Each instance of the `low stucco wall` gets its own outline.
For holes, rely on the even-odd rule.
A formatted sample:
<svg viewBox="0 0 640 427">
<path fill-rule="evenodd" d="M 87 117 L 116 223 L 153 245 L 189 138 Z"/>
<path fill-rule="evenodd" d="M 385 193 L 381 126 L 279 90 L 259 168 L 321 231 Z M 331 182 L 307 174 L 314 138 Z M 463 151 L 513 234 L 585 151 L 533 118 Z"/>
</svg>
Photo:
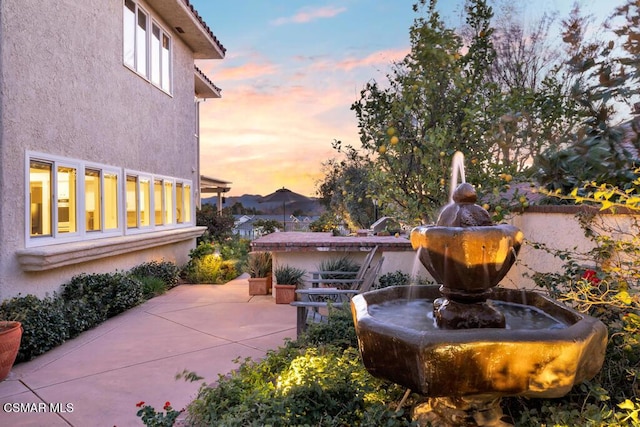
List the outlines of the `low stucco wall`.
<svg viewBox="0 0 640 427">
<path fill-rule="evenodd" d="M 501 283 L 504 286 L 530 289 L 535 287 L 533 280 L 528 276 L 536 272 L 546 273 L 555 272 L 562 273 L 564 261 L 553 255 L 553 251 L 571 251 L 577 253 L 586 253 L 595 247 L 595 243 L 585 236 L 585 232 L 581 226 L 577 216 L 581 212 L 589 212 L 589 209 L 572 206 L 539 206 L 531 208 L 525 212 L 511 218 L 509 222 L 523 231 L 525 238 L 525 243 L 522 247 L 516 263 Z M 637 234 L 639 230 L 636 223 L 637 215 L 602 213 L 591 209 L 591 212 L 596 214 L 594 220 L 596 224 L 604 224 L 608 228 L 625 233 Z M 549 251 L 536 248 L 536 244 L 544 245 Z M 593 263 L 586 261 L 584 267 L 592 267 Z"/>
<path fill-rule="evenodd" d="M 416 254 L 406 236 L 381 236 L 349 237 L 333 236 L 329 233 L 297 232 L 286 232 L 269 234 L 253 241 L 252 246 L 252 251 L 268 251 L 272 253 L 274 267 L 287 264 L 310 272 L 319 270 L 318 265 L 324 260 L 344 255 L 348 256 L 360 264 L 372 248 L 378 245 L 378 250 L 372 262 L 374 264 L 384 257 L 379 276 L 400 270 L 414 277 L 430 277 L 428 273 L 416 259 Z M 305 278 L 307 288 L 311 277 L 309 273 Z"/>
<path fill-rule="evenodd" d="M 525 240 L 515 264 L 500 284 L 505 287 L 521 289 L 533 289 L 536 285 L 530 277 L 534 272 L 562 272 L 565 262 L 552 254 L 556 251 L 572 251 L 578 253 L 586 253 L 595 247 L 594 242 L 586 236 L 576 216 L 580 211 L 589 211 L 584 208 L 565 206 L 542 206 L 531 208 L 510 218 L 508 222 L 522 230 Z M 375 256 L 374 263 L 383 255 L 385 258 L 380 275 L 400 270 L 414 277 L 423 277 L 432 280 L 430 275 L 416 259 L 416 254 L 406 237 L 333 237 L 328 233 L 274 233 L 256 240 L 252 245 L 253 250 L 264 250 L 273 252 L 274 265 L 287 264 L 310 271 L 317 270 L 321 260 L 344 253 L 360 262 L 364 259 L 366 251 L 377 244 L 381 253 Z M 620 231 L 621 235 L 626 234 L 633 235 L 639 232 L 636 222 L 638 216 L 630 214 L 614 214 L 597 212 L 594 221 Z M 545 246 L 548 250 L 536 248 L 536 243 Z M 587 261 L 584 267 L 592 267 L 593 263 Z"/>
<path fill-rule="evenodd" d="M 0 301 L 20 295 L 32 294 L 40 298 L 58 291 L 62 285 L 78 274 L 94 274 L 122 272 L 145 262 L 162 260 L 172 262 L 181 267 L 189 261 L 188 252 L 196 246 L 196 238 L 135 251 L 124 254 L 111 256 L 94 261 L 79 263 L 42 271 L 23 271 L 18 262 L 12 262 L 5 271 L 4 278 L 0 287 Z"/>
</svg>

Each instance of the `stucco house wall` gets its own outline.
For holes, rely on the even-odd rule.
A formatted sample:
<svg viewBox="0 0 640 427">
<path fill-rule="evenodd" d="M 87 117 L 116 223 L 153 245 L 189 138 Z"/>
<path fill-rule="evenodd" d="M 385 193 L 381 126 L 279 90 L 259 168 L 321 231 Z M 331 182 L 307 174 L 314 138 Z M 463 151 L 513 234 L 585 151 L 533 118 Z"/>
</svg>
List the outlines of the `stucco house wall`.
<svg viewBox="0 0 640 427">
<path fill-rule="evenodd" d="M 0 8 L 0 300 L 22 293 L 41 296 L 54 290 L 75 274 L 124 270 L 145 261 L 163 259 L 181 264 L 187 261 L 189 250 L 202 230 L 195 226 L 195 203 L 198 180 L 197 104 L 194 100 L 194 53 L 175 30 L 154 8 L 172 3 L 172 7 L 183 7 L 184 0 L 152 0 L 152 4 L 135 0 L 171 36 L 172 88 L 170 95 L 123 64 L 123 0 L 49 1 L 45 11 L 41 0 L 2 0 Z M 191 221 L 180 225 L 180 230 L 149 230 L 136 236 L 126 229 L 124 216 L 120 222 L 121 232 L 115 236 L 30 248 L 27 229 L 28 167 L 27 153 L 34 153 L 107 165 L 116 168 L 166 176 L 191 182 Z"/>
</svg>

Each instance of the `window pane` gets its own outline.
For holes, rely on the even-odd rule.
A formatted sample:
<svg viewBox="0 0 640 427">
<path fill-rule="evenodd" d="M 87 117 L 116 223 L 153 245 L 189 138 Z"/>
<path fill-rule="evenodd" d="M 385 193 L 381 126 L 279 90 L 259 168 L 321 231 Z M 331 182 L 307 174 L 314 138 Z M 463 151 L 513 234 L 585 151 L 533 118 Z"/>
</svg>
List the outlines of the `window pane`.
<svg viewBox="0 0 640 427">
<path fill-rule="evenodd" d="M 133 176 L 126 176 L 126 201 L 127 223 L 127 228 L 137 228 L 138 224 L 137 223 L 137 177 Z"/>
<path fill-rule="evenodd" d="M 33 236 L 51 235 L 51 224 L 52 220 L 51 207 L 52 164 L 31 160 L 30 163 L 30 214 L 31 220 L 30 235 Z"/>
<path fill-rule="evenodd" d="M 162 82 L 161 86 L 165 91 L 170 92 L 171 87 L 170 74 L 171 69 L 170 66 L 170 39 L 166 34 L 162 34 L 162 62 L 161 66 L 162 76 Z"/>
<path fill-rule="evenodd" d="M 147 19 L 148 21 L 147 15 L 139 8 L 137 17 L 136 38 L 136 70 L 141 74 L 148 77 L 147 70 Z"/>
<path fill-rule="evenodd" d="M 131 0 L 124 0 L 123 17 L 123 59 L 125 64 L 131 67 L 135 67 L 135 30 L 136 26 L 135 17 L 135 3 Z"/>
<path fill-rule="evenodd" d="M 185 185 L 184 188 L 184 222 L 187 223 L 191 222 L 191 190 L 190 185 Z"/>
<path fill-rule="evenodd" d="M 57 189 L 58 233 L 73 233 L 77 231 L 76 216 L 76 169 L 74 168 L 60 166 L 57 170 Z"/>
<path fill-rule="evenodd" d="M 182 183 L 176 183 L 176 223 L 184 223 L 183 213 L 184 215 L 184 202 L 183 187 Z"/>
<path fill-rule="evenodd" d="M 160 70 L 160 58 L 161 54 L 160 39 L 160 31 L 159 27 L 154 24 L 152 25 L 151 48 L 151 82 L 159 87 L 161 79 Z"/>
<path fill-rule="evenodd" d="M 104 189 L 105 221 L 105 230 L 118 229 L 118 176 L 115 174 L 105 174 L 104 179 Z"/>
<path fill-rule="evenodd" d="M 164 194 L 165 221 L 165 224 L 173 224 L 173 183 L 169 181 L 165 181 L 164 186 L 165 191 Z"/>
<path fill-rule="evenodd" d="M 85 213 L 86 231 L 96 231 L 101 230 L 101 211 L 100 170 L 85 169 Z"/>
<path fill-rule="evenodd" d="M 162 205 L 163 207 L 162 194 L 162 180 L 154 180 L 154 199 L 155 221 L 155 225 L 163 225 Z"/>
<path fill-rule="evenodd" d="M 139 199 L 140 207 L 140 226 L 150 226 L 151 204 L 150 185 L 150 181 L 147 179 L 141 179 L 139 184 L 140 186 L 140 201 Z"/>
</svg>

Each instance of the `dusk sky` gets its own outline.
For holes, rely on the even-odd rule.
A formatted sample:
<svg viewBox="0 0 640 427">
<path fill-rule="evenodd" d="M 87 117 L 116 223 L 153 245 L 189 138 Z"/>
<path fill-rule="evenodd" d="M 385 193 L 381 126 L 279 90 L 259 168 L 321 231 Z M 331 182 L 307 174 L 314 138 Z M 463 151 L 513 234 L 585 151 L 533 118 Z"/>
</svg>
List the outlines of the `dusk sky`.
<svg viewBox="0 0 640 427">
<path fill-rule="evenodd" d="M 222 99 L 211 99 L 201 105 L 201 174 L 232 182 L 229 196 L 248 194 L 268 194 L 283 186 L 307 196 L 316 196 L 316 183 L 323 177 L 322 162 L 338 155 L 330 146 L 334 139 L 360 147 L 356 118 L 349 106 L 358 99 L 360 90 L 372 79 L 384 84 L 392 63 L 401 60 L 409 51 L 409 29 L 416 15 L 412 10 L 413 0 L 327 0 L 323 1 L 257 0 L 229 1 L 189 0 L 227 50 L 225 59 L 214 61 L 198 61 L 197 65 L 222 91 Z M 526 1 L 524 17 L 545 10 L 555 10 L 565 17 L 573 0 Z M 438 10 L 453 25 L 458 25 L 463 0 L 440 0 Z M 604 16 L 623 0 L 581 0 L 580 4 L 597 16 Z"/>
</svg>

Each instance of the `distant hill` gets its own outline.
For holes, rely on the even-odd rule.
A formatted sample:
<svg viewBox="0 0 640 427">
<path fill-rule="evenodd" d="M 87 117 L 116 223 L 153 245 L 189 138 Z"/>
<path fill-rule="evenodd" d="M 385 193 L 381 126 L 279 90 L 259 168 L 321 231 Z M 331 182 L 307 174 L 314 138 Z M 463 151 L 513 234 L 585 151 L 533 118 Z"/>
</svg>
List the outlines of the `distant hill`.
<svg viewBox="0 0 640 427">
<path fill-rule="evenodd" d="M 240 196 L 234 196 L 226 197 L 222 208 L 231 207 L 236 203 L 240 203 L 244 207 L 249 209 L 254 208 L 267 214 L 282 214 L 283 205 L 282 202 L 262 202 L 265 196 L 248 194 Z M 317 198 L 311 198 L 293 193 L 297 195 L 295 201 L 285 202 L 286 213 L 290 214 L 297 210 L 302 211 L 302 215 L 313 216 L 319 216 L 325 211 L 324 207 L 320 204 Z M 217 197 L 202 198 L 202 204 L 217 205 Z"/>
</svg>

